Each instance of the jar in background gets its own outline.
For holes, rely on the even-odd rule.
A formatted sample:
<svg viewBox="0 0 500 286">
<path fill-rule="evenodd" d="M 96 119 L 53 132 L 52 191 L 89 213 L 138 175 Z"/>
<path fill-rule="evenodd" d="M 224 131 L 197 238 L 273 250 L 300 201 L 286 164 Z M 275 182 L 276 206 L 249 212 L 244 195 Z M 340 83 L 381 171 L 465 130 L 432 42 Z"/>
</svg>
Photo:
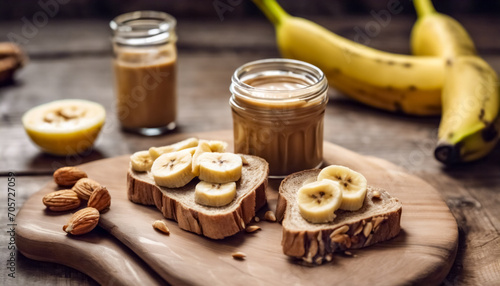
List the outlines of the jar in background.
<svg viewBox="0 0 500 286">
<path fill-rule="evenodd" d="M 232 109 L 235 152 L 255 155 L 266 159 L 270 166 L 270 177 L 282 177 L 301 170 L 320 167 L 322 163 L 323 149 L 323 125 L 325 108 L 328 101 L 327 92 L 328 86 L 327 81 L 322 71 L 313 65 L 300 61 L 288 59 L 266 59 L 248 63 L 238 68 L 233 75 L 230 89 L 232 93 L 230 104 Z"/>
<path fill-rule="evenodd" d="M 176 24 L 176 19 L 167 13 L 152 11 L 137 11 L 118 16 L 109 23 L 113 31 L 114 69 L 115 89 L 117 104 L 117 115 L 123 129 L 149 136 L 162 134 L 175 128 L 177 111 L 177 97 L 176 68 L 177 57 L 175 28 Z"/>
</svg>

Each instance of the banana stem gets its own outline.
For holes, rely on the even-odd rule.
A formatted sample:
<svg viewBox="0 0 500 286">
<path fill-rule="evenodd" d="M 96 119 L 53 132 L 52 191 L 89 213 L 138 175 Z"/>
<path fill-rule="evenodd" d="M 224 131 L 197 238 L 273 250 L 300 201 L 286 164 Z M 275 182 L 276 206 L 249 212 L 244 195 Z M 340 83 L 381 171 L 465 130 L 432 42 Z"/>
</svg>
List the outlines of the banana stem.
<svg viewBox="0 0 500 286">
<path fill-rule="evenodd" d="M 266 16 L 274 25 L 279 25 L 283 20 L 285 18 L 291 16 L 275 1 L 277 0 L 252 0 Z"/>
<path fill-rule="evenodd" d="M 423 18 L 423 17 L 433 13 L 436 13 L 436 11 L 432 3 L 432 0 L 414 0 L 413 2 L 419 18 Z"/>
</svg>

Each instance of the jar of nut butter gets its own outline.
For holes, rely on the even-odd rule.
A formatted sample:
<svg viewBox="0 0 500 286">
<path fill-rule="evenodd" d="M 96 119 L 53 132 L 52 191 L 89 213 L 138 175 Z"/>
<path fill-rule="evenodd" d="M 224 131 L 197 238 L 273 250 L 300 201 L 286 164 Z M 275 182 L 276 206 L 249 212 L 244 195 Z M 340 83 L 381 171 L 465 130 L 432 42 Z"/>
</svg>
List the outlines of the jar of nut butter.
<svg viewBox="0 0 500 286">
<path fill-rule="evenodd" d="M 113 39 L 114 61 L 113 59 L 117 113 L 122 129 L 146 135 L 158 135 L 169 131 L 175 128 L 177 111 L 176 63 L 177 59 L 175 26 L 176 22 L 175 18 L 166 13 L 154 11 L 137 11 L 118 16 L 109 23 L 113 31 Z"/>
<path fill-rule="evenodd" d="M 266 59 L 248 63 L 238 68 L 232 77 L 230 105 L 232 110 L 235 152 L 260 156 L 268 161 L 270 168 L 270 177 L 280 178 L 297 171 L 313 168 L 320 167 L 323 153 L 323 125 L 325 108 L 328 101 L 327 92 L 328 86 L 327 81 L 322 71 L 313 65 L 300 61 L 288 59 Z"/>
</svg>

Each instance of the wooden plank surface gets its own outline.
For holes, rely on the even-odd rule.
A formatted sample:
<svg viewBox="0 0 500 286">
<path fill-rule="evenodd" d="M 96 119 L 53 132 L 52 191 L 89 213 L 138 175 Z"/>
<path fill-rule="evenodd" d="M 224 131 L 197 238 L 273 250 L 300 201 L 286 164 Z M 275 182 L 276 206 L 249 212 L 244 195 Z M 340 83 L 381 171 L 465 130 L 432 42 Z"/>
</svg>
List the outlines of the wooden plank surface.
<svg viewBox="0 0 500 286">
<path fill-rule="evenodd" d="M 33 58 L 18 75 L 16 85 L 0 87 L 0 167 L 1 181 L 5 183 L 8 172 L 15 171 L 22 183 L 17 193 L 27 197 L 40 189 L 36 182 L 38 174 L 44 178 L 60 165 L 72 165 L 128 153 L 167 142 L 169 137 L 145 138 L 121 132 L 114 121 L 111 77 L 109 35 L 106 21 L 96 20 L 62 21 L 52 19 L 25 47 Z M 456 217 L 460 231 L 460 243 L 456 261 L 444 285 L 473 284 L 489 284 L 500 279 L 499 243 L 500 221 L 499 198 L 500 148 L 496 148 L 491 156 L 478 162 L 447 169 L 435 161 L 432 155 L 439 118 L 418 118 L 392 114 L 365 107 L 346 98 L 331 90 L 325 118 L 325 140 L 332 142 L 362 154 L 380 157 L 405 168 L 435 186 Z M 180 81 L 179 86 L 180 113 L 178 134 L 231 128 L 230 110 L 227 103 L 230 76 L 236 67 L 250 60 L 278 56 L 274 43 L 274 31 L 264 19 L 237 21 L 233 19 L 223 21 L 185 21 L 179 24 Z M 57 158 L 40 153 L 23 132 L 20 119 L 24 111 L 39 103 L 66 97 L 84 98 L 102 103 L 108 111 L 107 124 L 97 143 L 95 151 L 85 157 Z M 500 38 L 491 36 L 499 33 L 500 21 L 498 17 L 463 17 L 458 18 L 470 32 L 479 50 L 496 71 L 500 73 Z M 41 285 L 60 283 L 60 273 L 84 284 L 92 283 L 87 277 L 60 265 L 52 270 L 52 265 L 28 260 L 19 256 L 18 275 L 28 281 L 33 274 Z M 369 44 L 388 51 L 408 52 L 408 37 L 413 20 L 395 15 L 390 23 Z M 354 37 L 354 26 L 362 27 L 374 18 L 368 16 L 331 19 L 319 18 L 318 22 L 345 36 Z M 5 39 L 6 33 L 20 31 L 21 21 L 0 24 L 0 39 Z M 9 280 L 3 268 L 0 283 L 8 285 L 23 280 Z M 6 226 L 6 218 L 2 215 L 0 223 Z M 2 196 L 2 211 L 7 207 Z M 7 239 L 4 231 L 0 238 Z"/>
<path fill-rule="evenodd" d="M 365 157 L 329 143 L 325 143 L 324 154 L 325 165 L 342 164 L 363 173 L 371 185 L 385 189 L 402 201 L 404 207 L 401 219 L 401 233 L 395 238 L 368 248 L 352 251 L 356 257 L 335 255 L 333 262 L 317 267 L 302 266 L 284 255 L 281 248 L 281 224 L 263 221 L 256 223 L 262 230 L 252 234 L 243 232 L 223 240 L 213 240 L 181 230 L 172 220 L 167 222 L 171 234 L 166 236 L 155 231 L 151 226 L 151 222 L 162 218 L 161 212 L 153 208 L 132 203 L 128 200 L 126 186 L 126 173 L 129 167 L 129 158 L 125 156 L 98 161 L 80 166 L 89 176 L 107 187 L 112 197 L 112 208 L 101 216 L 100 225 L 130 248 L 167 281 L 175 285 L 286 285 L 294 284 L 323 285 L 334 279 L 337 285 L 358 285 L 370 280 L 370 285 L 433 284 L 440 283 L 449 271 L 453 261 L 458 241 L 457 225 L 447 206 L 440 198 L 438 192 L 422 180 L 402 172 L 400 168 L 380 159 Z M 67 264 L 77 263 L 84 254 L 93 256 L 100 270 L 84 268 L 85 272 L 101 282 L 128 275 L 129 270 L 107 264 L 110 246 L 101 244 L 90 245 L 96 238 L 94 233 L 75 238 L 68 237 L 60 230 L 60 226 L 70 215 L 45 212 L 40 200 L 43 195 L 57 189 L 56 183 L 50 182 L 32 197 L 22 210 L 18 220 L 18 240 L 24 242 L 18 246 L 24 254 L 39 253 L 40 249 L 47 249 L 52 253 L 43 259 L 63 261 Z M 275 211 L 279 180 L 272 180 L 267 188 L 268 208 Z M 199 134 L 199 138 L 230 140 L 231 132 Z M 74 250 L 74 258 L 69 258 L 58 250 L 70 244 Z M 230 254 L 237 251 L 245 252 L 248 257 L 243 261 L 233 260 Z M 146 280 L 145 273 L 137 273 L 140 278 Z M 264 210 L 257 214 L 263 219 Z M 33 213 L 41 214 L 34 220 Z M 28 226 L 39 225 L 34 229 Z M 110 260 L 121 260 L 115 257 Z"/>
</svg>

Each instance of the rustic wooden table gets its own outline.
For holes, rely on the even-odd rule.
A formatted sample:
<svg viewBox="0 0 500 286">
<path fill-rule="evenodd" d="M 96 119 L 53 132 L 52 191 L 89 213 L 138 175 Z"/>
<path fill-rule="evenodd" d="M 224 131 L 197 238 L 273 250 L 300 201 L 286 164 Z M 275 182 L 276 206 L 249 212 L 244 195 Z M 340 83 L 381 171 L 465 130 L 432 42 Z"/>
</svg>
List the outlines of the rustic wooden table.
<svg viewBox="0 0 500 286">
<path fill-rule="evenodd" d="M 129 153 L 166 142 L 166 136 L 147 138 L 121 132 L 115 118 L 112 85 L 110 41 L 107 22 L 98 20 L 52 21 L 29 37 L 24 47 L 31 57 L 29 64 L 18 74 L 15 84 L 0 88 L 0 163 L 0 180 L 3 190 L 0 195 L 2 215 L 0 216 L 2 249 L 0 255 L 3 265 L 0 270 L 0 285 L 96 285 L 95 281 L 84 274 L 65 266 L 31 260 L 16 252 L 15 279 L 8 276 L 10 272 L 5 263 L 9 257 L 8 245 L 10 237 L 8 222 L 7 193 L 8 178 L 15 176 L 15 213 L 21 208 L 25 200 L 50 180 L 53 170 L 62 165 L 73 165 L 95 160 Z M 325 140 L 350 149 L 361 154 L 379 157 L 399 165 L 433 185 L 440 193 L 459 223 L 459 246 L 456 260 L 443 285 L 491 285 L 500 282 L 500 195 L 500 147 L 487 158 L 475 163 L 454 167 L 445 167 L 436 161 L 432 155 L 439 118 L 418 118 L 382 112 L 356 103 L 332 90 L 325 117 Z M 179 42 L 179 110 L 177 134 L 225 129 L 232 129 L 232 123 L 228 104 L 230 76 L 237 67 L 248 61 L 279 56 L 276 49 L 272 25 L 263 20 L 194 21 L 181 19 L 178 26 Z M 84 157 L 57 158 L 41 153 L 29 140 L 22 127 L 21 118 L 24 112 L 36 105 L 61 98 L 82 98 L 102 103 L 108 111 L 107 122 L 92 153 Z M 500 38 L 495 36 L 499 34 L 500 21 L 498 17 L 465 17 L 457 17 L 470 32 L 481 54 L 500 73 Z M 389 25 L 381 30 L 380 34 L 370 40 L 369 45 L 392 52 L 409 53 L 408 38 L 414 18 L 395 15 Z M 355 34 L 354 26 L 362 27 L 373 19 L 367 16 L 336 19 L 314 19 L 319 23 L 342 35 L 352 38 Z M 22 35 L 20 21 L 0 24 L 0 40 L 5 40 L 7 34 L 13 32 Z"/>
</svg>

